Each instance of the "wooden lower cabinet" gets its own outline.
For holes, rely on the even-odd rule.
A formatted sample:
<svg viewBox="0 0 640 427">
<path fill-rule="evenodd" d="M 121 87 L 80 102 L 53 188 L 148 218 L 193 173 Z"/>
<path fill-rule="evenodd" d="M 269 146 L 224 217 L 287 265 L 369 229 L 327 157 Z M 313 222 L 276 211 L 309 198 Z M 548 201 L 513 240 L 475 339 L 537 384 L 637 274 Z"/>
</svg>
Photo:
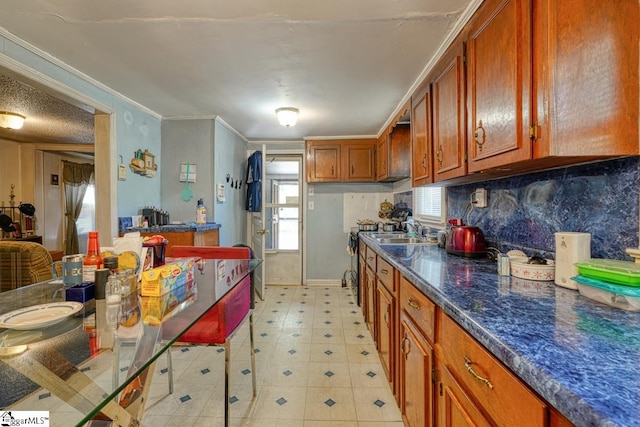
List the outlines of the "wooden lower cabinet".
<svg viewBox="0 0 640 427">
<path fill-rule="evenodd" d="M 375 312 L 376 296 L 376 284 L 375 273 L 367 266 L 365 274 L 365 291 L 363 296 L 364 300 L 363 308 L 365 320 L 367 326 L 375 341 L 378 335 L 377 334 L 375 318 L 376 314 Z"/>
<path fill-rule="evenodd" d="M 439 367 L 440 381 L 438 385 L 437 398 L 437 425 L 444 427 L 463 427 L 467 426 L 472 427 L 491 427 L 492 425 L 485 417 L 479 407 L 475 404 L 471 398 L 458 383 L 444 364 Z"/>
<path fill-rule="evenodd" d="M 377 345 L 380 358 L 387 377 L 393 388 L 394 376 L 394 335 L 395 324 L 394 320 L 395 316 L 395 299 L 386 288 L 382 282 L 378 281 L 377 286 L 377 308 L 376 312 L 378 329 L 377 332 Z"/>
<path fill-rule="evenodd" d="M 148 232 L 150 233 L 140 232 L 141 236 L 146 237 L 150 237 L 156 235 L 162 235 L 168 242 L 165 249 L 166 254 L 170 254 L 170 248 L 177 245 L 180 246 L 219 246 L 219 229 L 214 229 L 212 230 L 180 232 Z"/>
<path fill-rule="evenodd" d="M 400 407 L 405 427 L 429 427 L 433 425 L 433 380 L 432 375 L 434 356 L 434 350 L 411 319 L 405 312 L 401 312 L 400 319 L 399 383 L 400 391 Z"/>
<path fill-rule="evenodd" d="M 441 372 L 441 378 L 451 374 L 457 381 L 466 394 L 482 411 L 485 417 L 490 420 L 492 425 L 508 427 L 512 426 L 527 427 L 543 427 L 547 425 L 548 406 L 540 399 L 518 378 L 453 320 L 439 310 L 437 320 L 438 327 L 437 340 L 438 353 L 440 358 L 438 365 L 447 368 Z"/>
</svg>

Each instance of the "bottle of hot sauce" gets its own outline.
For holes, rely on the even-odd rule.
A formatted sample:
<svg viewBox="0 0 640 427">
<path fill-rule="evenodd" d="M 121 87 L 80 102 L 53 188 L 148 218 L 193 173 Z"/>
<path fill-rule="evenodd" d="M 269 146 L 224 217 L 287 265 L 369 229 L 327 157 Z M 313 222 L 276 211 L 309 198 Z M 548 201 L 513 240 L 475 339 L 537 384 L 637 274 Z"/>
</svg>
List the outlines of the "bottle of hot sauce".
<svg viewBox="0 0 640 427">
<path fill-rule="evenodd" d="M 83 282 L 95 282 L 95 270 L 103 267 L 103 260 L 100 254 L 100 248 L 97 231 L 90 231 L 88 241 L 87 254 L 84 259 L 83 264 Z"/>
</svg>

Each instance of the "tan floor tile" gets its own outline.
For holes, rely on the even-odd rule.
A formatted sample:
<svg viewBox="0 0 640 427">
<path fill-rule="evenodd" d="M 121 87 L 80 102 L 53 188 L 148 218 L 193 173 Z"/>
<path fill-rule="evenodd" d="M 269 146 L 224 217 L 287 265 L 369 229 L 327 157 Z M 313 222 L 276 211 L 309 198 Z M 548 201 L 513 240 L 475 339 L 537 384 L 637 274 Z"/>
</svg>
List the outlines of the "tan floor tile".
<svg viewBox="0 0 640 427">
<path fill-rule="evenodd" d="M 308 362 L 310 359 L 311 351 L 313 344 L 291 342 L 289 341 L 284 341 L 277 344 L 270 357 L 272 363 L 276 361 L 279 362 L 293 361 L 298 362 Z"/>
<path fill-rule="evenodd" d="M 348 388 L 351 387 L 351 372 L 348 363 L 310 363 L 308 367 L 308 372 L 309 372 L 307 385 L 310 387 L 344 387 Z"/>
<path fill-rule="evenodd" d="M 307 395 L 304 420 L 325 420 L 356 421 L 356 411 L 353 394 L 351 388 L 341 388 L 309 387 L 307 390 Z"/>
<path fill-rule="evenodd" d="M 358 417 L 358 421 L 375 421 L 379 422 L 384 421 L 397 422 L 401 421 L 401 415 L 393 395 L 388 387 L 382 387 L 380 388 L 353 388 L 354 399 Z"/>
<path fill-rule="evenodd" d="M 311 344 L 310 349 L 310 355 L 309 362 L 332 362 L 336 363 L 341 362 L 348 362 L 347 350 L 345 344 L 337 344 L 328 343 L 324 344 Z"/>
<path fill-rule="evenodd" d="M 346 350 L 347 354 L 349 363 L 374 363 L 379 362 L 379 358 L 374 344 L 346 344 Z"/>
<path fill-rule="evenodd" d="M 252 418 L 256 420 L 266 420 L 285 419 L 300 420 L 304 419 L 305 407 L 305 403 L 307 392 L 307 387 L 285 387 L 263 386 L 260 391 L 255 407 Z"/>
<path fill-rule="evenodd" d="M 269 365 L 264 373 L 263 385 L 268 386 L 301 387 L 306 387 L 309 379 L 310 368 L 308 362 L 288 362 L 284 363 L 280 362 Z"/>
<path fill-rule="evenodd" d="M 312 343 L 315 344 L 345 344 L 344 334 L 344 330 L 331 327 L 326 327 L 324 328 L 313 328 Z"/>
<path fill-rule="evenodd" d="M 387 378 L 382 365 L 379 363 L 350 363 L 349 365 L 351 374 L 352 388 L 371 388 L 388 387 L 389 385 Z"/>
<path fill-rule="evenodd" d="M 330 421 L 325 420 L 321 421 L 304 421 L 304 427 L 358 427 L 358 423 L 353 421 Z"/>
</svg>

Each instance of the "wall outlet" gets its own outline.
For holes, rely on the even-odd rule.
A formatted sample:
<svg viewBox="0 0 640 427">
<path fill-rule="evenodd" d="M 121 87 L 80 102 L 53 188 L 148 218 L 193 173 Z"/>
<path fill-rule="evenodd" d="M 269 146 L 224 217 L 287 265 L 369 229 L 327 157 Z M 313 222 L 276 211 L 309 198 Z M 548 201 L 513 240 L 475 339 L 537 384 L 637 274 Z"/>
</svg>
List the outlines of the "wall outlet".
<svg viewBox="0 0 640 427">
<path fill-rule="evenodd" d="M 314 203 L 313 201 L 309 201 L 308 204 L 308 210 L 314 210 Z"/>
<path fill-rule="evenodd" d="M 474 193 L 472 195 L 472 202 L 476 207 L 481 208 L 486 208 L 487 206 L 487 196 L 488 190 L 483 188 L 479 188 L 481 189 L 476 189 Z"/>
</svg>

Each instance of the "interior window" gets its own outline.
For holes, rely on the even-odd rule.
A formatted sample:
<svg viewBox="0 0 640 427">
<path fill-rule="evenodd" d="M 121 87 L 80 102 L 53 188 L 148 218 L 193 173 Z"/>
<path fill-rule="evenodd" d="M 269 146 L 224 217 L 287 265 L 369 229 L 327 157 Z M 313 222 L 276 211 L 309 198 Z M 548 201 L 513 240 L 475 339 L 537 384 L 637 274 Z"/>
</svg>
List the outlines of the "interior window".
<svg viewBox="0 0 640 427">
<path fill-rule="evenodd" d="M 413 197 L 414 203 L 413 214 L 416 219 L 434 224 L 435 225 L 444 225 L 446 216 L 445 189 L 442 187 L 415 187 Z"/>
<path fill-rule="evenodd" d="M 84 254 L 86 253 L 88 240 L 88 233 L 95 230 L 95 185 L 89 185 L 84 196 L 81 212 L 76 223 L 78 234 L 79 253 Z"/>
</svg>

